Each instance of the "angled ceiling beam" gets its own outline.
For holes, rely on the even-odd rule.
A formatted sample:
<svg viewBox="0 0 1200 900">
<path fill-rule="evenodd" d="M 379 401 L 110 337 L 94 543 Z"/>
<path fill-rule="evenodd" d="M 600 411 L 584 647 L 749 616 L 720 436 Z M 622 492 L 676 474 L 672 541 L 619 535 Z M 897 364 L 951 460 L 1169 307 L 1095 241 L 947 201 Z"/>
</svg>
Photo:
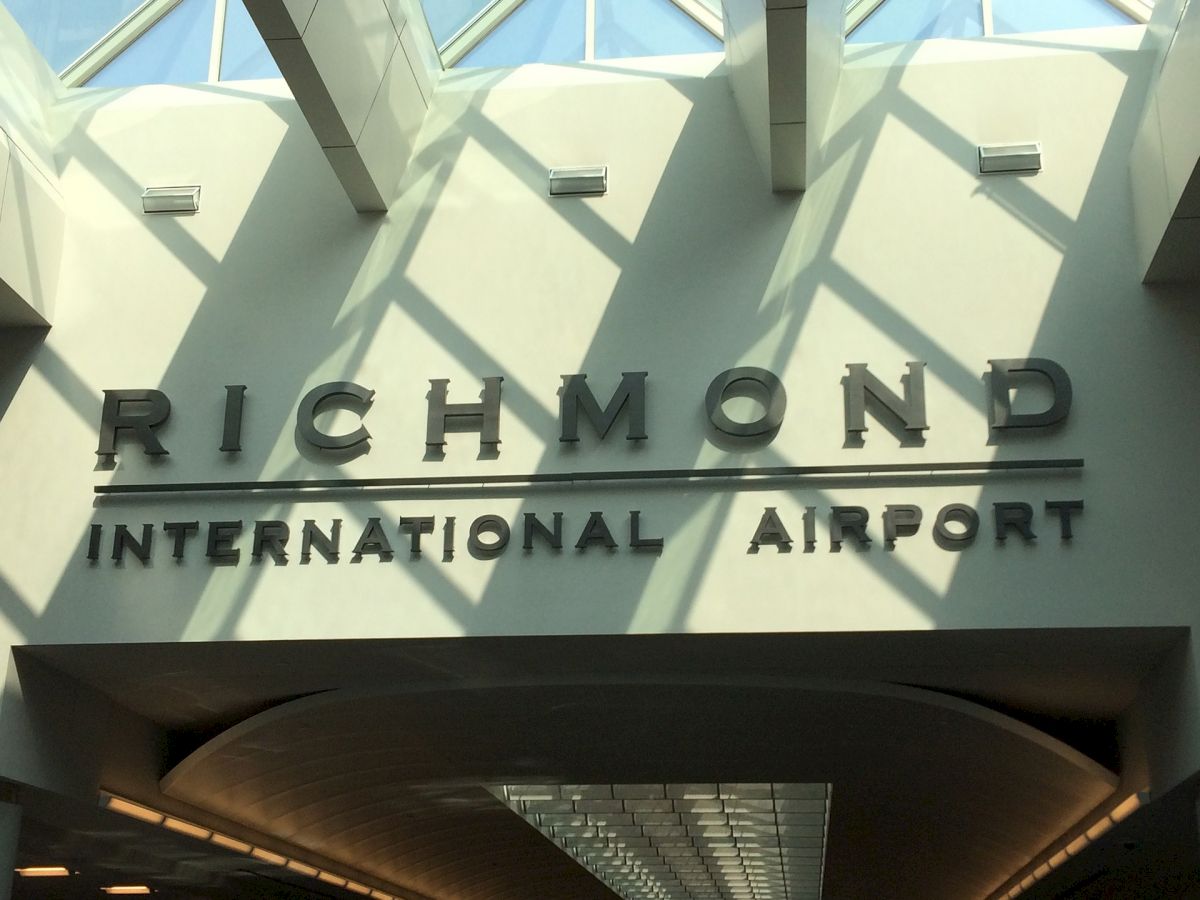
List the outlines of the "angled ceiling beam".
<svg viewBox="0 0 1200 900">
<path fill-rule="evenodd" d="M 807 187 L 831 111 L 841 70 L 844 42 L 845 12 L 842 0 L 752 0 L 725 0 L 726 54 L 734 96 L 748 136 L 773 191 L 802 191 Z"/>
<path fill-rule="evenodd" d="M 7 326 L 43 326 L 51 324 L 58 286 L 64 234 L 65 204 L 60 191 L 51 130 L 47 126 L 47 113 L 59 97 L 58 83 L 44 59 L 8 11 L 0 5 L 0 55 L 4 68 L 4 88 L 0 98 L 0 330 Z"/>
<path fill-rule="evenodd" d="M 84 85 L 102 69 L 177 6 L 182 0 L 146 0 L 60 73 L 59 77 L 68 88 Z"/>
<path fill-rule="evenodd" d="M 354 207 L 361 212 L 384 212 L 398 196 L 400 180 L 409 162 L 441 70 L 425 18 L 417 0 L 246 0 L 246 7 Z"/>
<path fill-rule="evenodd" d="M 1144 282 L 1200 282 L 1200 256 L 1195 249 L 1200 245 L 1200 122 L 1195 114 L 1200 105 L 1200 3 L 1162 2 L 1154 15 L 1159 21 L 1151 23 L 1150 34 L 1161 42 L 1161 63 L 1149 92 L 1145 114 L 1134 140 L 1131 159 L 1136 251 Z"/>
</svg>

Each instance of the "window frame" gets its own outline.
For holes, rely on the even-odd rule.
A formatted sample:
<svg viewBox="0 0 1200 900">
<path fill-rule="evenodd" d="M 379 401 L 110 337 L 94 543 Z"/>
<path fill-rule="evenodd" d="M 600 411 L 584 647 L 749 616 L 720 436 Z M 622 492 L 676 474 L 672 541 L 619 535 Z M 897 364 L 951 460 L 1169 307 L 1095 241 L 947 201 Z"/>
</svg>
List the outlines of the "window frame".
<svg viewBox="0 0 1200 900">
<path fill-rule="evenodd" d="M 846 23 L 844 34 L 847 38 L 880 7 L 889 0 L 850 0 L 845 9 Z M 1142 0 L 1105 0 L 1110 6 L 1133 19 L 1135 24 L 1147 24 L 1154 7 Z M 981 6 L 984 38 L 995 36 L 992 9 L 992 0 L 978 0 Z"/>
</svg>

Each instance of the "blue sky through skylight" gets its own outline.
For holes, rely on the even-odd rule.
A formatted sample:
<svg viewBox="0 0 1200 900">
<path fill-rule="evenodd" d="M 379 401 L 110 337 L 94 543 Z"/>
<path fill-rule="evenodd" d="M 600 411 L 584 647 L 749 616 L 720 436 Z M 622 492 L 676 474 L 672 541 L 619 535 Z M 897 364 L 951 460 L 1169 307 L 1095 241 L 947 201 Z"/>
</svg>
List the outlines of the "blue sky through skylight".
<svg viewBox="0 0 1200 900">
<path fill-rule="evenodd" d="M 1080 28 L 1135 24 L 1135 20 L 1107 0 L 991 0 L 991 19 L 985 14 L 983 0 L 883 0 L 847 37 L 847 42 L 901 42 L 939 38 L 965 38 L 996 34 L 1009 34 Z"/>
<path fill-rule="evenodd" d="M 191 83 L 207 81 L 214 23 L 214 0 L 183 0 L 177 6 L 88 82 L 89 86 L 122 86 L 153 83 Z"/>
<path fill-rule="evenodd" d="M 55 71 L 61 71 L 74 61 L 140 5 L 140 0 L 4 0 L 4 4 Z"/>
</svg>

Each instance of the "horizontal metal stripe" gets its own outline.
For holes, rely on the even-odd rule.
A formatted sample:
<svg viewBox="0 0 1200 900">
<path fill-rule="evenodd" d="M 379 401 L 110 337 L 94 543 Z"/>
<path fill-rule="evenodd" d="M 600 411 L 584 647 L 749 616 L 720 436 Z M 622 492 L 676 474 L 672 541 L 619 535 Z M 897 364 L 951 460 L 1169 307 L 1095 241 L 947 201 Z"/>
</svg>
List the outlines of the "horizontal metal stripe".
<svg viewBox="0 0 1200 900">
<path fill-rule="evenodd" d="M 487 475 L 422 476 L 362 478 L 112 484 L 94 486 L 94 493 L 104 496 L 183 493 L 300 491 L 309 492 L 370 488 L 477 487 L 492 485 L 590 484 L 626 481 L 651 482 L 658 481 L 784 479 L 800 480 L 842 475 L 869 476 L 926 475 L 949 473 L 977 473 L 982 476 L 992 473 L 1023 471 L 1056 473 L 1084 468 L 1083 458 L 1053 458 L 959 462 L 941 462 L 804 466 L 736 467 L 701 469 L 647 469 Z"/>
</svg>

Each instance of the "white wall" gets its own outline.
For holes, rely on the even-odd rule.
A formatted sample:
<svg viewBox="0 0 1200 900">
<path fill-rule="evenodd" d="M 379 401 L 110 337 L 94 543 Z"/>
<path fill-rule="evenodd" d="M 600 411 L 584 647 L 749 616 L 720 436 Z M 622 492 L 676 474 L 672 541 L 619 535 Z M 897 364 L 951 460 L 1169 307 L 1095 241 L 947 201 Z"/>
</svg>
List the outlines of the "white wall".
<svg viewBox="0 0 1200 900">
<path fill-rule="evenodd" d="M 858 62 L 844 71 L 821 175 L 800 201 L 766 191 L 723 76 L 664 61 L 654 74 L 570 67 L 453 74 L 441 82 L 398 203 L 384 219 L 355 216 L 293 103 L 234 86 L 82 92 L 58 106 L 62 187 L 70 211 L 57 322 L 42 346 L 19 348 L 0 388 L 4 478 L 0 480 L 0 626 L 8 643 L 146 641 L 556 633 L 799 631 L 1192 624 L 1198 562 L 1190 548 L 1198 423 L 1186 404 L 1200 385 L 1191 351 L 1200 316 L 1195 304 L 1146 294 L 1134 260 L 1127 159 L 1151 61 L 1149 54 L 1011 48 L 985 61 L 916 61 L 903 69 Z M 986 460 L 995 457 L 1085 457 L 1084 474 L 963 483 L 744 489 L 658 485 L 316 500 L 209 496 L 93 503 L 94 484 L 545 472 L 574 470 Z M 240 566 L 215 568 L 202 558 L 202 534 L 178 565 L 159 531 L 151 565 L 85 560 L 88 526 L 235 519 L 331 520 L 344 519 L 342 563 L 251 564 L 245 535 Z M 564 512 L 572 542 L 592 509 L 606 511 L 622 544 L 625 513 L 638 508 L 663 554 L 520 552 L 518 536 L 499 560 L 474 560 L 465 550 L 465 528 L 476 515 Z M 989 440 L 983 377 L 989 359 L 1031 355 L 1058 360 L 1072 375 L 1076 400 L 1069 423 L 1050 434 Z M 842 379 L 847 363 L 863 362 L 894 385 L 908 360 L 925 360 L 930 429 L 925 447 L 904 447 L 873 419 L 863 449 L 844 448 Z M 769 448 L 748 452 L 716 446 L 703 423 L 703 393 L 712 376 L 734 365 L 764 366 L 781 376 L 790 395 L 787 419 Z M 633 370 L 649 371 L 649 442 L 637 448 L 618 434 L 565 453 L 556 441 L 559 376 L 584 371 L 602 397 Z M 371 452 L 340 467 L 297 451 L 294 406 L 313 385 L 353 379 L 375 390 Z M 175 407 L 162 436 L 171 456 L 157 464 L 127 444 L 114 473 L 93 470 L 103 389 L 162 388 Z M 479 461 L 474 434 L 451 435 L 444 462 L 423 461 L 427 379 L 451 378 L 451 401 L 473 401 L 487 375 L 504 375 L 500 459 Z M 978 142 L 1042 140 L 1046 169 L 1034 178 L 979 178 L 974 169 Z M 798 541 L 803 506 L 820 509 L 816 552 L 746 552 L 763 507 L 776 507 Z M 985 515 L 976 545 L 959 554 L 938 548 L 928 534 L 938 507 L 968 502 Z M 580 201 L 546 198 L 547 167 L 608 163 L 609 195 Z M 148 220 L 138 211 L 142 187 L 173 182 L 203 185 L 200 214 Z M 864 505 L 872 512 L 872 548 L 830 553 L 825 517 L 832 504 Z M 998 500 L 1030 501 L 1037 511 L 1038 544 L 996 543 L 986 513 Z M 218 453 L 224 384 L 249 385 L 241 457 Z M 919 503 L 927 518 L 921 533 L 884 550 L 879 518 L 886 503 Z M 397 550 L 395 561 L 350 563 L 348 549 L 369 516 L 381 517 Z M 429 552 L 411 561 L 394 524 L 406 514 L 438 517 Z M 1084 499 L 1073 542 L 1064 543 L 1040 506 L 1050 499 Z M 439 559 L 442 516 L 458 519 L 458 555 Z M 1182 754 L 1161 777 L 1168 782 L 1197 767 L 1187 735 Z"/>
</svg>

